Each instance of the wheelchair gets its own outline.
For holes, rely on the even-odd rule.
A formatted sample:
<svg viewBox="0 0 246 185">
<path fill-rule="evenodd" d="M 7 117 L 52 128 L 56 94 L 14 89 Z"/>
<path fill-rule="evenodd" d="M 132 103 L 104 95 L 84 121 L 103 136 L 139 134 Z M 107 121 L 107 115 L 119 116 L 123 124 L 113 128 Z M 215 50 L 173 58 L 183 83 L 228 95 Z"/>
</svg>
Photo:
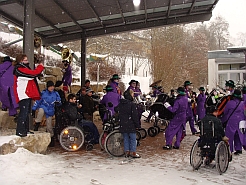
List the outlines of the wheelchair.
<svg viewBox="0 0 246 185">
<path fill-rule="evenodd" d="M 122 149 L 123 143 L 123 137 L 121 133 L 119 131 L 119 125 L 117 115 L 112 115 L 110 111 L 108 109 L 104 110 L 106 111 L 108 119 L 104 121 L 103 126 L 103 132 L 100 134 L 99 143 L 101 150 L 104 150 L 111 155 L 117 157 L 123 156 L 124 154 L 124 146 Z M 136 132 L 137 144 L 139 147 L 140 143 L 139 144 L 140 139 L 141 139 L 145 138 L 147 134 L 145 129 L 141 128 Z"/>
<path fill-rule="evenodd" d="M 153 115 L 152 116 L 150 119 L 150 123 L 154 124 L 152 125 L 154 126 L 149 127 L 147 131 L 148 135 L 152 137 L 156 136 L 158 134 L 162 131 L 162 132 L 165 131 L 168 126 L 170 121 L 173 117 L 173 113 L 172 113 L 167 109 L 165 108 L 164 103 L 165 102 L 169 102 L 172 106 L 174 102 L 172 101 L 170 101 L 169 96 L 166 94 L 160 94 L 157 99 L 150 107 L 150 109 Z"/>
<path fill-rule="evenodd" d="M 93 129 L 91 125 L 85 120 L 81 120 L 77 122 L 79 123 L 71 124 L 71 123 L 67 116 L 65 112 L 64 111 L 61 115 L 60 113 L 61 119 L 59 120 L 62 120 L 58 125 L 56 129 L 56 133 L 58 133 L 58 138 L 59 142 L 63 149 L 67 150 L 68 151 L 75 151 L 79 150 L 85 143 L 86 147 L 85 145 L 87 151 L 91 150 L 95 147 L 92 145 L 97 143 L 95 141 L 96 139 L 95 132 L 91 129 Z"/>
<path fill-rule="evenodd" d="M 221 140 L 221 138 L 215 136 L 214 131 L 214 129 L 212 129 L 212 133 L 210 132 L 204 133 L 202 128 L 200 138 L 194 142 L 190 152 L 190 164 L 193 168 L 193 170 L 198 170 L 201 166 L 202 164 L 207 165 L 208 165 L 214 161 L 215 161 L 215 166 L 220 175 L 226 172 L 230 161 L 232 160 L 232 157 L 227 143 L 226 142 Z"/>
</svg>

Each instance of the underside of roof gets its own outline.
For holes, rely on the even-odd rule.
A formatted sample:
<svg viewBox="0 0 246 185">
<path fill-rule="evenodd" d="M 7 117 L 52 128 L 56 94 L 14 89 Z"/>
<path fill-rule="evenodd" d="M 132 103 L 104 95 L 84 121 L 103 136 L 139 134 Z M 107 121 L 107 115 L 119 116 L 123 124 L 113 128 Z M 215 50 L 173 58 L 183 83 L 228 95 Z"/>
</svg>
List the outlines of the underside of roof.
<svg viewBox="0 0 246 185">
<path fill-rule="evenodd" d="M 210 19 L 212 15 L 212 11 L 219 0 L 142 0 L 138 8 L 134 7 L 133 0 L 34 0 L 35 15 L 33 27 L 36 34 L 41 37 L 44 45 L 46 45 L 75 40 L 80 40 L 83 32 L 86 37 L 92 37 L 110 34 L 144 29 L 153 27 L 157 27 L 174 24 L 179 24 L 203 21 L 206 21 Z M 24 12 L 24 0 L 0 0 L 0 15 L 7 20 L 19 27 L 23 28 Z"/>
</svg>

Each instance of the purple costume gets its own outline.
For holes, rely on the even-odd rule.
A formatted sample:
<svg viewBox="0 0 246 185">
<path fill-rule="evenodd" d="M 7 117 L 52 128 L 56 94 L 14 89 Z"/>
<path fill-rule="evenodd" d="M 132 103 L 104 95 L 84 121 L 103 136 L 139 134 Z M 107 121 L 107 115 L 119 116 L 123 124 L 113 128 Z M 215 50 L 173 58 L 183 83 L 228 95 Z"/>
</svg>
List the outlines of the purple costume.
<svg viewBox="0 0 246 185">
<path fill-rule="evenodd" d="M 229 138 L 230 150 L 232 153 L 234 150 L 242 150 L 242 146 L 244 143 L 245 135 L 241 133 L 240 129 L 239 128 L 239 123 L 241 120 L 245 120 L 244 109 L 244 102 L 239 99 L 235 98 L 234 98 L 228 102 L 225 107 L 224 112 L 224 113 L 221 119 L 222 123 L 225 123 L 227 120 L 227 123 L 225 131 L 225 135 Z M 233 110 L 236 109 L 235 111 Z M 229 117 L 229 121 L 228 119 Z"/>
<path fill-rule="evenodd" d="M 118 83 L 114 81 L 110 81 L 112 82 L 109 84 L 113 89 L 113 91 L 112 92 L 120 94 L 120 91 L 118 89 Z"/>
<path fill-rule="evenodd" d="M 206 112 L 205 108 L 206 96 L 204 92 L 202 93 L 200 93 L 197 98 L 197 110 L 198 120 L 200 120 L 205 117 Z"/>
<path fill-rule="evenodd" d="M 65 68 L 65 73 L 63 75 L 62 81 L 64 86 L 71 86 L 72 78 L 72 72 L 70 64 L 69 64 L 67 68 Z"/>
<path fill-rule="evenodd" d="M 186 121 L 190 122 L 189 123 L 192 134 L 195 134 L 197 131 L 194 126 L 194 116 L 192 110 L 192 103 L 188 101 L 187 106 L 188 104 L 186 115 L 187 116 Z M 185 89 L 186 96 L 188 99 L 188 100 L 190 99 L 189 90 Z M 186 124 L 185 122 L 184 127 Z"/>
<path fill-rule="evenodd" d="M 114 115 L 115 114 L 115 110 L 114 109 L 119 103 L 121 98 L 119 94 L 117 93 L 115 93 L 111 91 L 109 92 L 107 92 L 107 94 L 103 96 L 102 101 L 101 99 L 100 103 L 105 105 L 107 109 L 111 111 L 111 115 Z M 108 104 L 110 101 L 113 105 L 113 107 L 109 107 Z M 107 114 L 104 115 L 104 120 L 108 119 L 107 116 Z"/>
<path fill-rule="evenodd" d="M 184 126 L 186 122 L 186 113 L 188 104 L 188 100 L 186 96 L 178 95 L 174 103 L 173 107 L 171 106 L 170 105 L 167 109 L 173 113 L 175 114 L 174 118 L 171 120 L 165 132 L 166 144 L 167 145 L 172 146 L 172 141 L 174 136 L 176 135 L 176 141 L 174 145 L 175 147 L 179 147 L 180 145 L 181 138 L 184 128 L 185 130 Z"/>
<path fill-rule="evenodd" d="M 2 108 L 8 108 L 9 110 L 9 115 L 12 116 L 16 115 L 17 113 L 18 104 L 16 102 L 13 89 L 14 79 L 13 70 L 14 68 L 11 61 L 5 61 L 4 63 L 0 64 L 0 100 L 2 103 Z"/>
</svg>

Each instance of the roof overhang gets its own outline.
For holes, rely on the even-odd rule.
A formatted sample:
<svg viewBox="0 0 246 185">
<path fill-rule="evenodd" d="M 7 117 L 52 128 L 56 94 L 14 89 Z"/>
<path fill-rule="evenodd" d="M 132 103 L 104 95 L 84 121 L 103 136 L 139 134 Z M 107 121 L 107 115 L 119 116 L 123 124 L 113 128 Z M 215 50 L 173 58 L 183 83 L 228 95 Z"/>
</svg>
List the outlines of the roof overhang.
<svg viewBox="0 0 246 185">
<path fill-rule="evenodd" d="M 219 0 L 142 0 L 139 7 L 135 8 L 132 0 L 69 0 L 35 0 L 35 14 L 33 27 L 36 34 L 42 38 L 42 44 L 47 45 L 81 39 L 82 32 L 87 37 L 94 37 L 103 35 L 144 29 L 149 28 L 175 24 L 181 24 L 195 22 L 208 21 L 212 15 L 212 11 Z M 0 14 L 6 19 L 15 25 L 23 28 L 24 12 L 24 0 L 0 0 Z"/>
</svg>

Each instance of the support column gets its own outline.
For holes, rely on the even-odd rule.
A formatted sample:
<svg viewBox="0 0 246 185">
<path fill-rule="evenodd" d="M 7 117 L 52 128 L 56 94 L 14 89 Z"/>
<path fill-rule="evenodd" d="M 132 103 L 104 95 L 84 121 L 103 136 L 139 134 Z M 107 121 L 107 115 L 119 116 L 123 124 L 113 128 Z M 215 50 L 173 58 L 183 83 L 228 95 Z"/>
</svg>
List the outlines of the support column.
<svg viewBox="0 0 246 185">
<path fill-rule="evenodd" d="M 81 87 L 84 86 L 86 75 L 86 40 L 85 33 L 83 30 L 81 37 Z"/>
<path fill-rule="evenodd" d="M 34 2 L 36 0 L 24 0 L 24 14 L 23 33 L 23 52 L 27 55 L 30 66 L 33 70 L 34 66 L 34 31 L 33 26 L 35 11 Z"/>
<path fill-rule="evenodd" d="M 24 13 L 23 32 L 23 53 L 25 53 L 27 55 L 29 63 L 29 65 L 33 70 L 34 68 L 34 34 L 33 23 L 35 12 L 35 8 L 34 6 L 35 0 L 24 0 Z M 31 113 L 31 108 L 30 106 L 29 121 L 29 129 L 32 130 L 33 130 L 33 119 L 30 113 Z"/>
</svg>

